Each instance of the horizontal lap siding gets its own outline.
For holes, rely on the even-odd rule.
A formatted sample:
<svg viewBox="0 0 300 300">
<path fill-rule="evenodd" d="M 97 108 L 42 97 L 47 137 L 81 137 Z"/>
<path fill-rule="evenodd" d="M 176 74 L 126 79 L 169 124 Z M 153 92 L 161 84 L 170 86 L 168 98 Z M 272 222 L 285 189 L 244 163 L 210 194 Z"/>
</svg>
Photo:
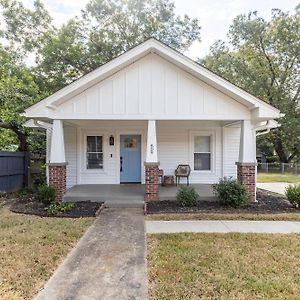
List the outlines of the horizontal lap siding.
<svg viewBox="0 0 300 300">
<path fill-rule="evenodd" d="M 158 153 L 158 157 L 160 164 L 160 168 L 164 170 L 164 175 L 173 175 L 176 168 L 178 164 L 189 164 L 188 141 L 189 140 L 188 133 L 187 129 L 178 129 L 166 128 L 158 127 L 157 132 Z"/>
<path fill-rule="evenodd" d="M 223 130 L 224 135 L 223 139 L 224 147 L 224 176 L 236 178 L 237 174 L 236 171 L 237 171 L 235 163 L 238 161 L 239 154 L 240 134 L 240 128 L 238 127 L 233 127 L 229 128 L 224 128 L 224 132 Z"/>
<path fill-rule="evenodd" d="M 125 123 L 117 122 L 119 121 L 95 123 L 95 126 L 89 126 L 78 129 L 70 127 L 65 127 L 65 142 L 66 158 L 68 163 L 67 170 L 67 186 L 68 188 L 76 184 L 112 184 L 119 183 L 119 166 L 118 162 L 119 156 L 119 133 L 132 134 L 142 131 L 143 135 L 142 148 L 143 163 L 145 157 L 147 124 L 146 122 L 137 122 Z M 222 145 L 222 128 L 217 122 L 183 121 L 178 122 L 172 121 L 157 121 L 158 159 L 165 175 L 174 175 L 174 171 L 178 164 L 191 164 L 192 160 L 190 136 L 190 132 L 205 131 L 215 131 L 214 152 L 214 166 L 212 172 L 192 172 L 190 178 L 191 183 L 215 183 L 223 176 L 236 176 L 236 168 L 235 163 L 238 158 L 240 128 L 223 128 L 223 148 Z M 104 148 L 104 170 L 85 170 L 83 161 L 84 157 L 83 132 L 98 133 L 104 136 L 103 144 Z M 109 146 L 108 140 L 111 133 L 115 139 L 115 146 Z M 224 159 L 222 159 L 222 153 L 224 153 Z M 225 167 L 222 173 L 222 165 Z"/>
<path fill-rule="evenodd" d="M 119 166 L 120 155 L 119 151 L 120 147 L 119 140 L 120 134 L 141 134 L 143 139 L 142 144 L 143 142 L 142 148 L 145 149 L 145 136 L 147 127 L 147 123 L 144 121 L 132 121 L 128 122 L 116 121 L 103 121 L 97 122 L 89 122 L 87 125 L 83 124 L 78 133 L 80 146 L 78 147 L 80 150 L 77 157 L 78 163 L 78 172 L 79 176 L 78 180 L 78 184 L 118 184 L 120 171 Z M 96 135 L 98 134 L 103 136 L 103 160 L 104 166 L 103 170 L 86 170 L 85 165 L 85 141 L 86 135 Z M 115 141 L 114 147 L 109 145 L 109 137 L 112 135 Z M 143 157 L 141 162 L 143 165 L 144 156 Z"/>
<path fill-rule="evenodd" d="M 66 159 L 67 163 L 68 163 L 66 172 L 67 174 L 66 183 L 66 187 L 69 188 L 76 184 L 77 184 L 77 132 L 75 127 L 65 127 L 64 129 L 65 149 Z"/>
<path fill-rule="evenodd" d="M 103 169 L 93 170 L 92 169 L 88 170 L 85 169 L 85 157 L 84 140 L 86 137 L 86 135 L 97 135 L 97 130 L 85 130 L 81 138 L 81 150 L 80 154 L 81 158 L 80 171 L 80 184 L 115 184 L 117 179 L 116 170 L 117 172 L 116 142 L 114 146 L 108 146 L 110 133 L 114 134 L 112 131 L 108 132 L 103 128 L 101 128 L 99 134 L 103 139 Z"/>
<path fill-rule="evenodd" d="M 199 123 L 201 122 L 158 122 L 157 127 L 158 157 L 160 164 L 160 168 L 164 170 L 164 175 L 174 175 L 174 172 L 178 164 L 187 164 L 191 165 L 192 158 L 191 149 L 193 146 L 190 140 L 190 132 L 205 131 L 215 131 L 214 152 L 214 166 L 212 172 L 191 172 L 190 181 L 192 183 L 216 183 L 222 175 L 222 155 L 221 132 L 221 128 L 219 125 L 207 122 Z"/>
</svg>

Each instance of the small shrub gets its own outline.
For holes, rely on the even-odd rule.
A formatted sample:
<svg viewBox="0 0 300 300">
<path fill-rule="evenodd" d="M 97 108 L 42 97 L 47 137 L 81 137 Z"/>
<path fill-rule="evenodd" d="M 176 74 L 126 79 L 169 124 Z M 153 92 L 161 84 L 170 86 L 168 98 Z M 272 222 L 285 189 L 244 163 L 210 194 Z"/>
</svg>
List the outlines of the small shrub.
<svg viewBox="0 0 300 300">
<path fill-rule="evenodd" d="M 43 175 L 42 175 L 38 177 L 33 180 L 33 188 L 34 190 L 38 190 L 39 187 L 43 185 L 46 185 L 47 184 L 47 180 L 45 176 Z"/>
<path fill-rule="evenodd" d="M 285 194 L 289 202 L 293 205 L 298 208 L 300 205 L 300 185 L 290 185 L 286 188 L 285 193 Z"/>
<path fill-rule="evenodd" d="M 219 181 L 219 183 L 212 186 L 214 194 L 216 195 L 219 201 L 222 205 L 227 205 L 236 208 L 242 205 L 248 201 L 248 196 L 244 186 L 235 180 L 230 178 L 224 178 Z"/>
<path fill-rule="evenodd" d="M 25 187 L 26 188 L 22 188 L 19 192 L 19 196 L 24 197 L 29 196 L 33 194 L 33 190 L 31 188 Z"/>
<path fill-rule="evenodd" d="M 67 212 L 71 210 L 75 207 L 74 203 L 51 203 L 46 209 L 48 213 L 54 215 L 60 212 Z"/>
<path fill-rule="evenodd" d="M 37 200 L 41 202 L 45 205 L 49 205 L 55 202 L 56 200 L 56 191 L 54 187 L 52 186 L 44 185 L 40 185 L 42 186 L 38 187 L 37 194 L 36 193 Z"/>
<path fill-rule="evenodd" d="M 179 204 L 184 207 L 189 207 L 196 206 L 197 204 L 197 200 L 199 196 L 198 194 L 193 187 L 189 187 L 183 186 L 185 187 L 180 187 L 180 188 L 177 193 L 176 198 Z"/>
</svg>

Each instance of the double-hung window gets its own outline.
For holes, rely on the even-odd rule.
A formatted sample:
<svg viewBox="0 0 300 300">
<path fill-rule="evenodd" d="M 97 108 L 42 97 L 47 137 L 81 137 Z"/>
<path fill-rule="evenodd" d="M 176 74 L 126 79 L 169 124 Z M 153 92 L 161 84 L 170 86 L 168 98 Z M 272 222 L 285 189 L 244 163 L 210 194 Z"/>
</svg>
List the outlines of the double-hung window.
<svg viewBox="0 0 300 300">
<path fill-rule="evenodd" d="M 103 169 L 103 141 L 102 136 L 88 136 L 86 137 L 87 141 L 86 139 L 87 150 L 86 148 L 87 161 L 86 165 L 87 169 Z"/>
<path fill-rule="evenodd" d="M 210 171 L 211 169 L 211 137 L 210 135 L 204 136 L 206 135 L 195 135 L 193 140 L 194 146 L 193 150 L 194 168 L 195 171 Z"/>
</svg>

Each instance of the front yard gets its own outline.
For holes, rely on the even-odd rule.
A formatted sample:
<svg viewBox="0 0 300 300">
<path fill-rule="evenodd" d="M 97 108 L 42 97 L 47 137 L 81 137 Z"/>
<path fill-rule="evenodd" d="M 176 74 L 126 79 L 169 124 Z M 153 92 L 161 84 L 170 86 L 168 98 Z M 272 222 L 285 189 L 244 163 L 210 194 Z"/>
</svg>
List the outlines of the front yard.
<svg viewBox="0 0 300 300">
<path fill-rule="evenodd" d="M 170 221 L 175 220 L 242 220 L 261 221 L 265 220 L 266 221 L 300 221 L 300 212 L 290 213 L 245 213 L 241 212 L 233 213 L 235 212 L 225 213 L 203 213 L 162 213 L 147 215 L 146 219 L 149 220 Z"/>
<path fill-rule="evenodd" d="M 11 300 L 18 299 L 31 299 L 36 292 L 41 288 L 59 264 L 93 221 L 93 218 L 70 219 L 64 218 L 44 218 L 33 216 L 18 214 L 10 212 L 3 204 L 0 198 L 0 299 L 7 299 Z"/>
<path fill-rule="evenodd" d="M 149 202 L 147 206 L 147 220 L 166 220 L 164 221 L 172 220 L 264 220 L 287 221 L 300 221 L 300 209 L 295 207 L 288 202 L 285 196 L 258 189 L 257 194 L 258 203 L 248 203 L 238 208 L 234 208 L 222 205 L 218 202 L 214 201 L 198 201 L 196 206 L 190 207 L 183 207 L 175 201 L 167 201 Z"/>
<path fill-rule="evenodd" d="M 257 175 L 257 182 L 263 183 L 274 182 L 279 182 L 296 183 L 300 183 L 300 175 L 298 175 L 290 173 L 265 173 L 259 172 Z"/>
<path fill-rule="evenodd" d="M 148 236 L 148 266 L 150 299 L 168 300 L 179 299 L 300 299 L 300 275 L 299 271 L 300 249 L 300 236 L 295 234 L 285 235 L 275 234 L 271 235 L 261 234 L 161 234 Z"/>
</svg>

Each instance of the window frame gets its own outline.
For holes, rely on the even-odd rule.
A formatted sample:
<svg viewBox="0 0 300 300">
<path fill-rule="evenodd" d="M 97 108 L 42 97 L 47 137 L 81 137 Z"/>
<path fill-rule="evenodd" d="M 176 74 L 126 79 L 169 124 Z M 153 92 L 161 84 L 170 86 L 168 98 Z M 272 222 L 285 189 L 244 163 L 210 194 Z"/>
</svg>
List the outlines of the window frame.
<svg viewBox="0 0 300 300">
<path fill-rule="evenodd" d="M 82 131 L 82 140 L 81 149 L 80 153 L 81 153 L 80 157 L 81 163 L 81 172 L 86 173 L 84 172 L 93 173 L 97 173 L 97 174 L 101 173 L 105 173 L 106 164 L 105 159 L 106 148 L 105 146 L 106 140 L 106 136 L 103 132 L 99 132 L 95 131 L 91 130 L 93 131 Z M 102 147 L 103 163 L 103 167 L 98 169 L 88 169 L 87 166 L 87 137 L 89 136 L 101 136 L 102 138 Z"/>
<path fill-rule="evenodd" d="M 103 140 L 103 135 L 96 134 L 98 135 L 87 134 L 85 138 L 85 160 L 86 170 L 103 170 L 104 168 L 104 154 L 103 147 L 104 149 Z M 91 153 L 101 154 L 100 153 L 102 154 L 102 167 L 98 168 L 88 168 L 88 154 Z M 87 147 L 88 143 L 87 141 L 88 137 L 96 137 L 101 138 L 101 151 L 88 151 Z"/>
<path fill-rule="evenodd" d="M 215 173 L 215 158 L 216 160 L 215 151 L 215 135 L 216 137 L 215 131 L 209 130 L 205 131 L 191 131 L 190 134 L 190 159 L 189 159 L 191 167 L 191 172 L 194 173 L 204 173 L 208 174 Z M 194 167 L 194 154 L 196 153 L 209 153 L 210 155 L 210 169 L 208 170 L 195 170 Z M 209 136 L 210 138 L 210 152 L 195 152 L 194 149 L 195 137 L 197 137 L 198 136 Z"/>
</svg>

